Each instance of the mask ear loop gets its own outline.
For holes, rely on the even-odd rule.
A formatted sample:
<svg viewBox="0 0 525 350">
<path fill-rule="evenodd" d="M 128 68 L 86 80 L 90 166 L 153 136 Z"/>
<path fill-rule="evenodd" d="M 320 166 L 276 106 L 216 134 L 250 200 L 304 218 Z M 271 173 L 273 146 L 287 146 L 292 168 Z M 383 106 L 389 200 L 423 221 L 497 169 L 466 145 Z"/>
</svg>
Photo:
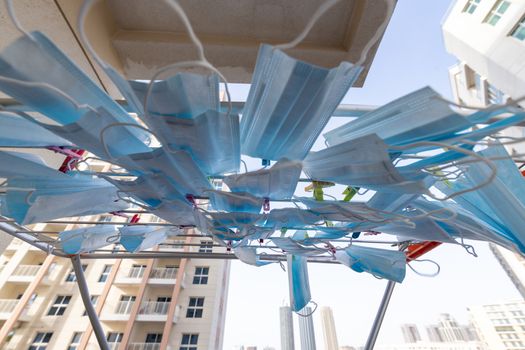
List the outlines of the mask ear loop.
<svg viewBox="0 0 525 350">
<path fill-rule="evenodd" d="M 311 300 L 310 299 L 310 303 L 314 304 L 315 306 L 313 310 L 310 313 L 306 314 L 301 314 L 300 311 L 295 312 L 298 316 L 303 317 L 309 317 L 313 315 L 317 309 L 318 308 L 318 304 L 315 301 Z"/>
<path fill-rule="evenodd" d="M 119 122 L 117 123 L 113 123 L 106 126 L 101 130 L 99 134 L 99 138 L 101 142 L 105 152 L 109 159 L 114 160 L 119 158 L 115 157 L 114 157 L 110 154 L 109 149 L 105 141 L 105 134 L 107 130 L 113 127 L 121 126 L 125 126 L 138 128 L 152 134 L 152 135 L 158 139 L 158 135 L 157 135 L 151 130 L 138 124 L 133 123 L 129 123 Z"/>
<path fill-rule="evenodd" d="M 8 12 L 8 14 L 15 27 L 23 34 L 28 37 L 34 40 L 34 39 L 29 32 L 25 29 L 23 27 L 16 15 L 16 13 L 14 9 L 12 0 L 5 0 L 5 4 Z"/>
<path fill-rule="evenodd" d="M 127 194 L 126 192 L 118 190 L 117 192 L 116 190 L 116 194 L 119 199 L 130 204 L 137 206 L 145 210 L 150 211 L 151 211 L 152 208 L 128 198 L 121 197 L 121 195 L 122 193 Z"/>
<path fill-rule="evenodd" d="M 410 144 L 402 146 L 389 146 L 390 149 L 399 150 L 405 150 L 422 146 L 428 146 L 445 147 L 478 159 L 486 164 L 491 170 L 491 174 L 486 181 L 469 189 L 461 190 L 444 197 L 445 198 L 440 198 L 436 196 L 429 191 L 424 194 L 435 200 L 444 201 L 453 198 L 462 194 L 472 192 L 477 190 L 489 184 L 496 178 L 497 172 L 497 168 L 494 163 L 475 152 L 465 149 L 455 145 L 446 144 L 441 142 L 427 141 L 421 141 Z"/>
<path fill-rule="evenodd" d="M 439 275 L 441 268 L 439 264 L 435 261 L 430 259 L 416 259 L 412 260 L 406 264 L 413 272 L 420 276 L 425 277 L 435 277 Z M 417 271 L 411 264 L 413 262 L 428 262 L 434 264 L 436 267 L 436 271 L 433 273 L 428 274 Z"/>
</svg>

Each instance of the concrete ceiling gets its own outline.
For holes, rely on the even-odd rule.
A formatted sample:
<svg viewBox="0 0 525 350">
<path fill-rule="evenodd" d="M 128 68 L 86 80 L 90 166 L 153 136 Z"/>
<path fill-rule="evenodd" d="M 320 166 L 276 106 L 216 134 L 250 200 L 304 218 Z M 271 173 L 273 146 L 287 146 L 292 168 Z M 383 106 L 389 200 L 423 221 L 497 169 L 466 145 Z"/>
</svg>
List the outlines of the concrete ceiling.
<svg viewBox="0 0 525 350">
<path fill-rule="evenodd" d="M 324 0 L 182 0 L 178 1 L 186 12 L 197 34 L 204 44 L 207 58 L 222 71 L 231 82 L 249 82 L 256 58 L 259 45 L 263 42 L 273 44 L 288 42 L 301 32 L 312 15 Z M 149 79 L 157 69 L 168 64 L 196 58 L 196 52 L 178 15 L 163 1 L 125 0 L 107 0 L 106 4 L 116 29 L 110 39 L 121 61 L 124 72 L 131 79 Z M 357 61 L 363 48 L 385 18 L 386 10 L 385 0 L 342 0 L 321 18 L 301 45 L 288 51 L 290 55 L 324 67 L 335 67 L 343 60 Z M 375 46 L 368 56 L 359 84 L 362 84 L 375 54 Z"/>
<path fill-rule="evenodd" d="M 250 83 L 260 43 L 278 44 L 289 42 L 301 32 L 312 15 L 325 0 L 179 0 L 204 46 L 207 59 L 220 70 L 230 82 Z M 130 79 L 150 79 L 159 68 L 172 63 L 197 59 L 197 54 L 177 13 L 162 0 L 100 0 L 95 3 L 86 21 L 86 31 L 93 46 L 100 56 Z M 352 62 L 358 61 L 364 47 L 384 20 L 386 15 L 386 0 L 341 0 L 320 19 L 303 42 L 295 48 L 285 51 L 291 56 L 324 67 L 334 67 L 344 60 Z M 38 29 L 45 33 L 114 98 L 121 98 L 118 91 L 80 42 L 77 26 L 78 13 L 83 0 L 19 0 L 14 3 L 17 14 L 24 26 L 29 29 Z M 0 39 L 0 49 L 14 40 L 19 34 L 10 21 L 2 1 L 0 7 L 0 29 L 4 35 Z M 378 43 L 371 49 L 365 62 L 365 69 L 355 86 L 362 86 L 374 57 Z"/>
</svg>

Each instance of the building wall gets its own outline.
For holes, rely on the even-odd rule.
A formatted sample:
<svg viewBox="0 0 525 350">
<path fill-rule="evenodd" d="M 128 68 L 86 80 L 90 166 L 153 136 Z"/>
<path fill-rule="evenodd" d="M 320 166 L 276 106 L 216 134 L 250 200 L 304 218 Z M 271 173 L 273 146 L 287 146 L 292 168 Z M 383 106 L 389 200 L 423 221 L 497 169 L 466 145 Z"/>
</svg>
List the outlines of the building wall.
<svg viewBox="0 0 525 350">
<path fill-rule="evenodd" d="M 481 341 L 485 343 L 488 349 L 495 350 L 520 349 L 525 349 L 525 301 L 514 301 L 506 303 L 474 306 L 468 308 L 471 321 L 474 326 Z"/>
<path fill-rule="evenodd" d="M 452 88 L 456 96 L 464 102 L 487 105 L 489 101 L 489 84 L 512 98 L 517 98 L 525 96 L 525 42 L 510 35 L 525 15 L 525 0 L 510 0 L 510 5 L 494 26 L 486 22 L 497 0 L 484 0 L 479 3 L 473 13 L 464 10 L 469 6 L 467 0 L 459 0 L 454 2 L 448 15 L 443 24 L 444 43 L 447 51 L 458 58 L 459 64 L 450 70 Z"/>
<path fill-rule="evenodd" d="M 34 289 L 35 299 L 26 308 L 22 316 L 16 323 L 14 333 L 5 348 L 10 349 L 27 348 L 37 332 L 54 332 L 48 349 L 66 349 L 70 342 L 74 332 L 84 332 L 89 324 L 88 316 L 81 316 L 85 310 L 75 282 L 66 282 L 66 277 L 72 271 L 68 259 L 56 258 L 44 280 Z M 229 263 L 221 260 L 208 260 L 192 259 L 186 264 L 184 286 L 176 302 L 180 307 L 179 313 L 169 336 L 169 346 L 176 348 L 180 344 L 183 333 L 199 333 L 198 349 L 221 349 L 229 272 Z M 0 258 L 0 263 L 4 266 L 0 275 L 0 310 L 4 310 L 8 300 L 13 300 L 26 289 L 31 277 L 23 281 L 14 279 L 15 272 L 23 265 L 38 266 L 46 257 L 45 253 L 15 239 Z M 105 332 L 124 332 L 130 316 L 123 315 L 119 321 L 114 319 L 121 295 L 136 296 L 141 283 L 139 279 L 129 282 L 122 282 L 129 274 L 132 264 L 146 264 L 146 260 L 136 260 L 126 259 L 121 264 L 104 305 L 100 316 Z M 84 260 L 83 264 L 88 264 L 85 274 L 91 295 L 101 296 L 105 283 L 99 281 L 105 265 L 114 265 L 117 260 L 101 260 Z M 147 333 L 163 333 L 164 321 L 135 321 L 129 343 L 144 343 Z M 174 285 L 160 286 L 149 283 L 145 290 L 143 301 L 155 301 L 160 296 L 171 296 Z M 203 318 L 186 318 L 189 297 L 205 297 Z M 47 316 L 49 310 L 58 295 L 71 295 L 71 300 L 62 316 Z M 195 266 L 205 266 L 210 268 L 208 285 L 192 285 Z M 154 266 L 177 265 L 181 259 L 155 259 Z M 99 349 L 95 337 L 92 335 L 85 349 Z M 0 326 L 4 324 L 9 317 L 9 312 L 0 313 Z"/>
</svg>

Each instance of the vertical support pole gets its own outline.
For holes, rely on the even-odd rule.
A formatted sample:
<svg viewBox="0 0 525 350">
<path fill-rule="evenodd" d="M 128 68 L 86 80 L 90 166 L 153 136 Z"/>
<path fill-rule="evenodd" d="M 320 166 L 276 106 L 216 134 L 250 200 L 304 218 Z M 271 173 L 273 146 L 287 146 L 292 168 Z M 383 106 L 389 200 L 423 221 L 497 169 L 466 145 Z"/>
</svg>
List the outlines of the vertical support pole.
<svg viewBox="0 0 525 350">
<path fill-rule="evenodd" d="M 90 297 L 89 292 L 81 264 L 80 257 L 77 255 L 71 257 L 71 261 L 73 266 L 76 277 L 78 287 L 88 316 L 101 350 L 109 350 L 109 346 L 108 346 L 104 332 Z"/>
<path fill-rule="evenodd" d="M 396 281 L 388 281 L 386 288 L 373 324 L 368 338 L 365 346 L 365 350 L 373 350 L 387 309 L 396 284 Z M 410 242 L 405 242 L 399 245 L 399 251 L 405 251 L 409 246 Z"/>
<path fill-rule="evenodd" d="M 389 303 L 395 286 L 396 282 L 392 281 L 388 281 L 387 287 L 386 288 L 377 313 L 371 330 L 365 346 L 365 350 L 373 350 L 387 309 Z"/>
</svg>

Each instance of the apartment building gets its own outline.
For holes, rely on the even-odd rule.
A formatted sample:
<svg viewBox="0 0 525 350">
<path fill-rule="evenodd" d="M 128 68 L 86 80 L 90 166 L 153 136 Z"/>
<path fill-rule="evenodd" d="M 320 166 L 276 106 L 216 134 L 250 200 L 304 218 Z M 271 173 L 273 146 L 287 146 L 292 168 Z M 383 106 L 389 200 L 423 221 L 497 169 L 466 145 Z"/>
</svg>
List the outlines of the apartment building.
<svg viewBox="0 0 525 350">
<path fill-rule="evenodd" d="M 89 260 L 82 261 L 92 300 L 103 326 L 111 349 L 149 350 L 168 349 L 196 350 L 201 349 L 220 349 L 222 345 L 230 262 L 221 260 L 185 259 L 106 259 Z M 10 328 L 2 339 L 4 349 L 79 349 L 99 349 L 93 333 L 75 282 L 76 278 L 69 260 L 52 256 L 15 238 L 0 258 L 0 334 L 4 335 L 4 329 Z M 156 249 L 165 252 L 181 252 L 184 239 L 173 238 Z M 194 251 L 209 251 L 219 248 L 211 246 L 210 241 L 192 238 L 191 242 L 196 244 Z M 60 230 L 59 225 L 42 225 L 43 230 Z M 116 244 L 111 249 L 120 249 Z"/>
<path fill-rule="evenodd" d="M 525 349 L 525 302 L 521 301 L 512 301 L 510 302 L 486 305 L 474 306 L 468 308 L 471 321 L 475 327 L 476 331 L 480 338 L 486 345 L 488 349 L 495 350 L 514 350 Z"/>
<path fill-rule="evenodd" d="M 101 322 L 111 349 L 142 350 L 178 349 L 183 350 L 218 349 L 222 348 L 230 265 L 229 260 L 172 258 L 157 258 L 153 259 L 83 259 L 82 264 L 93 304 Z M 59 349 L 77 350 L 86 349 L 99 349 L 76 284 L 76 277 L 69 259 L 54 256 L 15 238 L 0 257 L 0 346 L 4 349 L 28 349 L 32 350 Z M 182 236 L 174 236 L 151 250 L 166 253 L 194 252 L 207 253 L 225 251 L 222 247 L 215 246 L 212 240 L 199 234 L 194 228 L 187 228 Z M 61 231 L 90 225 L 82 224 L 42 223 L 33 225 L 32 230 L 45 233 L 50 237 Z M 81 222 L 96 222 L 102 225 L 122 225 L 128 220 L 119 216 L 108 214 L 72 219 Z M 141 214 L 140 223 L 167 224 L 158 218 L 149 214 Z M 102 163 L 91 162 L 90 169 L 96 171 L 106 171 L 108 166 Z M 116 243 L 103 249 L 116 254 L 123 249 Z"/>
<path fill-rule="evenodd" d="M 451 86 L 457 102 L 477 106 L 484 106 L 504 102 L 509 98 L 516 99 L 525 96 L 525 17 L 525 0 L 456 0 L 452 4 L 449 12 L 443 24 L 443 31 L 445 46 L 448 52 L 458 58 L 458 63 L 449 70 Z M 525 100 L 520 104 L 525 107 Z"/>
</svg>

